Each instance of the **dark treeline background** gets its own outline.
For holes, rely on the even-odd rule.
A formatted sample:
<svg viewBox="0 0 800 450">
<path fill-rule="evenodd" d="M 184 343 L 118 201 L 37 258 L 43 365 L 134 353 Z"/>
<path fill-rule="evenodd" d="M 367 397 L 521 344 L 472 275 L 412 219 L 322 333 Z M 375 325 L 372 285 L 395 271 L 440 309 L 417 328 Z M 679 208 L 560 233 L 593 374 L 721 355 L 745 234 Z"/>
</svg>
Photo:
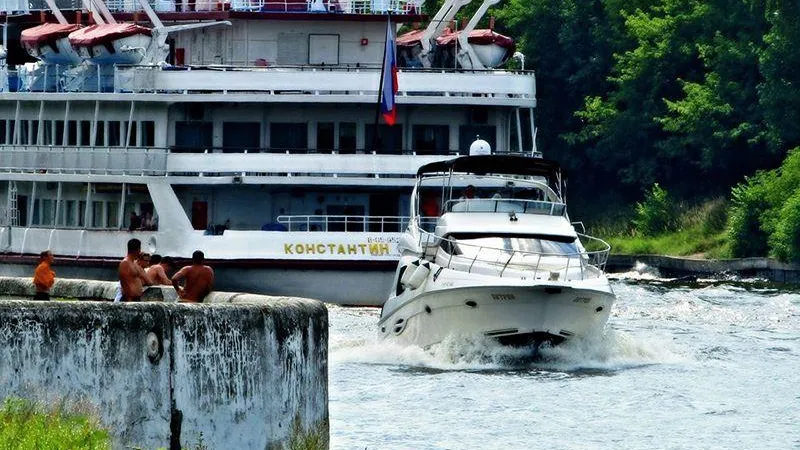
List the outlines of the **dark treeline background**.
<svg viewBox="0 0 800 450">
<path fill-rule="evenodd" d="M 505 0 L 488 12 L 496 18 L 496 31 L 516 38 L 519 50 L 526 56 L 526 68 L 537 71 L 537 144 L 546 157 L 560 162 L 569 171 L 569 197 L 575 211 L 593 216 L 607 207 L 635 203 L 656 182 L 679 198 L 691 199 L 730 194 L 730 188 L 758 170 L 777 168 L 789 150 L 800 143 L 800 1 L 791 0 Z M 478 6 L 472 3 L 458 17 L 467 16 Z"/>
</svg>

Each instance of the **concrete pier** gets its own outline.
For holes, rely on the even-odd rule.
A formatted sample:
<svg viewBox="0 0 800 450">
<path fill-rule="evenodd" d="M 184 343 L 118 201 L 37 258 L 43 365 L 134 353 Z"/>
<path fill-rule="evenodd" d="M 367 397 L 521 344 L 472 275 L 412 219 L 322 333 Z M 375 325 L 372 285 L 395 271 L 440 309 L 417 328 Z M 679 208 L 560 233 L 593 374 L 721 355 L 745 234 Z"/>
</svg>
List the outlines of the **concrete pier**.
<svg viewBox="0 0 800 450">
<path fill-rule="evenodd" d="M 800 284 L 800 264 L 784 263 L 771 258 L 745 258 L 722 260 L 694 259 L 690 258 L 654 255 L 611 255 L 608 260 L 606 268 L 611 272 L 628 272 L 639 263 L 658 269 L 663 276 L 682 276 L 691 275 L 711 277 L 726 275 L 734 275 L 742 277 L 762 278 L 776 283 L 793 284 Z"/>
<path fill-rule="evenodd" d="M 90 404 L 104 425 L 114 434 L 114 448 L 191 448 L 202 442 L 207 448 L 266 449 L 289 448 L 291 436 L 307 431 L 328 434 L 327 344 L 328 336 L 327 309 L 315 300 L 214 292 L 203 305 L 169 303 L 171 288 L 151 289 L 154 298 L 157 292 L 167 302 L 113 303 L 106 301 L 54 301 L 0 300 L 0 400 L 11 395 L 42 401 Z M 112 299 L 117 283 L 59 279 L 51 292 L 54 297 L 97 299 Z M 0 295 L 31 296 L 30 278 L 0 278 Z"/>
</svg>

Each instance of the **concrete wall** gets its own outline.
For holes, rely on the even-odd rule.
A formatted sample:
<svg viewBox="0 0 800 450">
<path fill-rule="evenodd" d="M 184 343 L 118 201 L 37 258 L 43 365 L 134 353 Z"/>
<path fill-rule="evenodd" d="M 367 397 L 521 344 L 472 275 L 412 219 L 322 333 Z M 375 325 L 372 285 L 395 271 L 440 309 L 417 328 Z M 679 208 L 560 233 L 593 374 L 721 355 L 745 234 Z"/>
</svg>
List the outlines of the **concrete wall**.
<svg viewBox="0 0 800 450">
<path fill-rule="evenodd" d="M 76 402 L 94 405 L 104 426 L 109 427 L 115 438 L 115 448 L 169 448 L 192 447 L 202 441 L 208 448 L 271 449 L 287 446 L 294 425 L 328 434 L 327 379 L 327 312 L 323 304 L 312 300 L 226 293 L 211 293 L 206 304 L 194 305 L 160 302 L 128 303 L 57 301 L 44 302 L 0 300 L 0 398 L 19 396 L 39 400 Z M 52 291 L 55 296 L 65 294 L 69 284 L 85 284 L 85 291 L 70 285 L 71 293 L 89 292 L 93 298 L 106 296 L 109 283 L 59 279 L 63 286 Z M 12 294 L 31 280 L 0 278 L 0 294 Z"/>
<path fill-rule="evenodd" d="M 771 258 L 744 258 L 724 260 L 717 260 L 695 259 L 656 255 L 611 255 L 608 260 L 607 270 L 611 272 L 623 272 L 631 270 L 638 263 L 643 263 L 651 267 L 657 268 L 663 276 L 704 275 L 709 276 L 732 274 L 745 277 L 763 278 L 773 282 L 792 284 L 800 284 L 800 265 L 783 263 Z"/>
</svg>

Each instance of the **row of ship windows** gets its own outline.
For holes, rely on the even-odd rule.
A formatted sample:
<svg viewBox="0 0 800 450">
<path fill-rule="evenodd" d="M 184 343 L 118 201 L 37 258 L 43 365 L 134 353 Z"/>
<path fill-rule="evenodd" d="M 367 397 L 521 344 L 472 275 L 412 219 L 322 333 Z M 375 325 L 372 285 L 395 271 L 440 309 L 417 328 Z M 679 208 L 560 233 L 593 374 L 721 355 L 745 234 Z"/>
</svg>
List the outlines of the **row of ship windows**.
<svg viewBox="0 0 800 450">
<path fill-rule="evenodd" d="M 309 123 L 270 123 L 268 127 L 271 149 L 307 149 L 351 151 L 370 149 L 391 153 L 398 153 L 409 147 L 419 153 L 441 153 L 450 151 L 450 125 L 412 125 L 410 142 L 404 142 L 404 124 L 378 126 L 378 137 L 374 136 L 375 125 L 371 124 L 361 125 L 354 122 L 316 122 L 316 141 L 313 146 L 309 146 Z M 155 121 L 134 121 L 129 123 L 125 121 L 97 121 L 93 128 L 92 120 L 45 120 L 0 120 L 0 144 L 17 145 L 49 145 L 118 147 L 131 146 L 152 148 L 155 144 Z M 222 147 L 224 151 L 238 151 L 264 148 L 262 137 L 262 124 L 258 122 L 222 122 Z M 175 123 L 175 150 L 180 151 L 201 151 L 214 148 L 213 122 L 179 121 Z M 458 131 L 458 149 L 466 149 L 479 136 L 495 148 L 495 125 L 460 125 Z M 363 145 L 358 145 L 359 133 L 363 133 Z"/>
<path fill-rule="evenodd" d="M 0 120 L 0 144 L 23 145 L 112 146 L 110 147 L 125 146 L 135 146 L 151 147 L 155 145 L 155 121 L 132 121 L 129 130 L 127 121 L 97 121 L 93 130 L 93 122 L 89 120 L 46 120 L 41 122 L 37 120 Z"/>
<path fill-rule="evenodd" d="M 451 150 L 450 125 L 411 125 L 410 142 L 406 142 L 403 124 L 378 126 L 378 136 L 374 137 L 375 129 L 374 123 L 361 125 L 354 122 L 318 122 L 313 125 L 305 122 L 295 123 L 283 123 L 271 122 L 265 130 L 269 135 L 269 149 L 299 149 L 338 150 L 342 152 L 371 149 L 389 153 L 398 153 L 409 147 L 419 153 L 445 153 Z M 260 149 L 266 147 L 262 138 L 262 122 L 222 122 L 222 151 L 241 151 L 245 149 Z M 214 123 L 203 121 L 177 121 L 175 125 L 175 149 L 179 151 L 200 151 L 214 147 Z M 467 149 L 478 135 L 494 148 L 496 127 L 492 125 L 461 125 L 458 129 L 458 149 Z M 316 142 L 309 142 L 309 136 L 316 136 Z M 359 133 L 363 136 L 363 144 L 359 145 Z M 311 126 L 315 126 L 315 133 L 311 134 Z"/>
<path fill-rule="evenodd" d="M 78 227 L 82 228 L 86 227 L 86 200 L 61 200 L 60 209 L 56 210 L 56 199 L 35 199 L 33 203 L 30 226 L 39 226 Z M 138 215 L 148 211 L 153 212 L 153 203 L 126 203 L 121 226 L 119 222 L 119 215 L 120 201 L 97 200 L 91 202 L 92 206 L 89 228 L 100 228 L 127 229 L 130 224 L 130 211 L 136 211 Z M 20 224 L 27 225 L 28 221 L 27 206 L 20 208 L 18 219 Z"/>
</svg>

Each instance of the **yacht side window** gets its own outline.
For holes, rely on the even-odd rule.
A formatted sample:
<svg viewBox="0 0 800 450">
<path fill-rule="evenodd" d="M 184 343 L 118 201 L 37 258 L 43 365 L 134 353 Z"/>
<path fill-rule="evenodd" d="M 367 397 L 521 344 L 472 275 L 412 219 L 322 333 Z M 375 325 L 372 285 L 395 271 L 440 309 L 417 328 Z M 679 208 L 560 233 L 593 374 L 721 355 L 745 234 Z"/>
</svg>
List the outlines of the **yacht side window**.
<svg viewBox="0 0 800 450">
<path fill-rule="evenodd" d="M 462 253 L 455 241 L 447 239 L 442 239 L 440 243 L 440 248 L 448 254 L 453 255 L 458 255 L 462 254 Z"/>
</svg>

